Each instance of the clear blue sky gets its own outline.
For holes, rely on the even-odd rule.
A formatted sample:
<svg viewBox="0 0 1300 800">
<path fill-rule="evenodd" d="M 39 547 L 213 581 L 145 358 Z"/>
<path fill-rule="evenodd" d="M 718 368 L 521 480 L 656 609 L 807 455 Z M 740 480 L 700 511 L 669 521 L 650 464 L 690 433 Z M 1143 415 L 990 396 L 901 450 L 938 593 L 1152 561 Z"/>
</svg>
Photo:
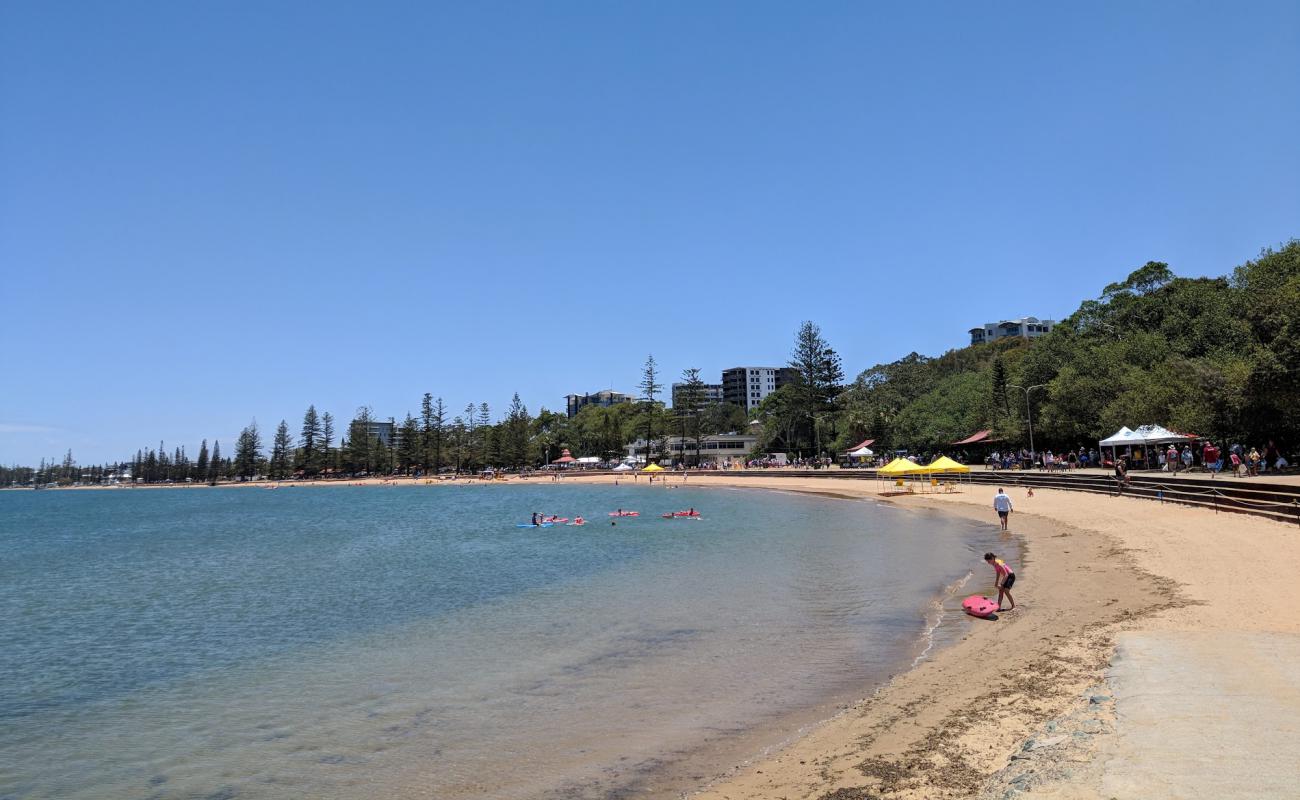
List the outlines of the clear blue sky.
<svg viewBox="0 0 1300 800">
<path fill-rule="evenodd" d="M 228 452 L 239 429 L 255 417 L 267 432 L 283 417 L 295 428 L 309 402 L 345 421 L 362 404 L 399 418 L 431 390 L 454 408 L 485 400 L 498 412 L 517 390 L 531 410 L 562 407 L 564 393 L 612 388 L 633 392 L 648 351 L 672 377 L 692 365 L 714 378 L 727 365 L 784 363 L 800 320 L 818 321 L 851 375 L 878 362 L 965 345 L 969 326 L 1016 314 L 1062 317 L 1146 260 L 1165 260 L 1181 275 L 1217 274 L 1300 232 L 1300 5 L 1293 3 L 920 4 L 711 2 L 357 3 L 12 2 L 0 5 L 0 317 L 3 326 L 0 463 L 32 463 L 70 448 L 81 463 L 126 457 L 139 447 L 219 438 Z"/>
</svg>

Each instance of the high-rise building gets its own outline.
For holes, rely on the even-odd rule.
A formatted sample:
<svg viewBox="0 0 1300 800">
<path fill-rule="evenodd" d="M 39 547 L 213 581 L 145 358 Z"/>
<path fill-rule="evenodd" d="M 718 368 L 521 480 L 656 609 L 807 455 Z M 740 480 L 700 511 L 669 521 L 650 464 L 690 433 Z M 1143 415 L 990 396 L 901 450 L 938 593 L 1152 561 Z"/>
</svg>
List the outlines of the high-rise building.
<svg viewBox="0 0 1300 800">
<path fill-rule="evenodd" d="M 367 435 L 372 438 L 376 439 L 386 447 L 392 445 L 396 445 L 399 434 L 394 423 L 387 421 L 370 420 L 367 425 Z"/>
<path fill-rule="evenodd" d="M 722 371 L 722 381 L 723 401 L 737 406 L 749 412 L 753 410 L 769 395 L 787 383 L 794 382 L 795 372 L 792 368 L 762 367 L 736 367 Z"/>
<path fill-rule="evenodd" d="M 721 384 L 701 384 L 702 405 L 710 405 L 723 402 L 723 388 Z M 672 406 L 677 409 L 683 405 L 682 398 L 688 384 L 679 382 L 672 384 Z"/>
<path fill-rule="evenodd" d="M 1030 339 L 1045 335 L 1057 323 L 1052 320 L 1043 320 L 1030 316 L 1026 316 L 1018 319 L 995 322 L 987 322 L 984 326 L 970 329 L 971 345 L 1000 340 L 1004 338 L 1015 337 Z"/>
<path fill-rule="evenodd" d="M 571 394 L 566 396 L 566 411 L 569 418 L 575 417 L 584 406 L 593 405 L 608 407 L 620 403 L 629 402 L 633 399 L 625 394 L 608 389 L 597 392 L 586 394 Z"/>
</svg>

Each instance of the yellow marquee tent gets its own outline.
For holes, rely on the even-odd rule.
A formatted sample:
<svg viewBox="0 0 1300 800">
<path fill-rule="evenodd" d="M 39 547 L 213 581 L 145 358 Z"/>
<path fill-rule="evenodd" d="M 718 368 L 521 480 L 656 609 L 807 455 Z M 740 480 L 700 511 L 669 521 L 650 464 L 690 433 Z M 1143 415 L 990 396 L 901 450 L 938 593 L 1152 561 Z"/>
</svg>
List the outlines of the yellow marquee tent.
<svg viewBox="0 0 1300 800">
<path fill-rule="evenodd" d="M 920 474 L 926 472 L 927 468 L 921 466 L 906 458 L 896 458 L 888 464 L 877 471 L 877 475 L 890 476 L 900 476 L 910 474 Z"/>
<path fill-rule="evenodd" d="M 942 456 L 923 469 L 928 473 L 970 473 L 970 467 L 961 464 L 946 456 Z"/>
<path fill-rule="evenodd" d="M 642 469 L 643 472 L 660 472 L 665 471 L 663 467 L 655 463 L 651 463 Z"/>
</svg>

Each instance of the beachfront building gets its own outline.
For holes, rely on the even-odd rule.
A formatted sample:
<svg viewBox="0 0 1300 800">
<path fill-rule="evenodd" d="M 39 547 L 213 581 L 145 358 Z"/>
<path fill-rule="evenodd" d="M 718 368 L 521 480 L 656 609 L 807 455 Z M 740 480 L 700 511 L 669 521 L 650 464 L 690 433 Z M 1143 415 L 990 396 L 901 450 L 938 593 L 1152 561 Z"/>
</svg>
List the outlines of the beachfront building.
<svg viewBox="0 0 1300 800">
<path fill-rule="evenodd" d="M 762 400 L 782 386 L 795 380 L 795 372 L 792 368 L 762 367 L 735 367 L 722 371 L 722 389 L 723 401 L 735 405 L 748 411 L 756 409 Z"/>
<path fill-rule="evenodd" d="M 631 396 L 608 389 L 593 393 L 585 394 L 571 394 L 566 396 L 567 417 L 574 418 L 584 406 L 591 405 L 607 407 L 620 403 L 631 402 L 633 398 Z"/>
<path fill-rule="evenodd" d="M 701 384 L 703 405 L 713 405 L 723 402 L 723 384 Z M 672 384 L 672 404 L 673 408 L 679 408 L 684 404 L 682 398 L 689 384 L 678 382 Z"/>
<path fill-rule="evenodd" d="M 989 322 L 981 327 L 973 328 L 969 330 L 972 345 L 995 341 L 1006 338 L 1015 337 L 1030 339 L 1039 337 L 1049 332 L 1056 322 L 1052 320 L 1043 320 L 1030 316 L 1026 316 L 1018 319 Z"/>
<path fill-rule="evenodd" d="M 699 450 L 700 463 L 722 467 L 744 461 L 756 445 L 759 436 L 750 434 L 729 433 L 702 437 Z M 665 466 L 680 463 L 684 460 L 691 464 L 695 463 L 696 445 L 694 438 L 674 437 L 655 442 L 649 453 L 650 460 L 660 462 Z M 646 464 L 647 454 L 647 444 L 645 439 L 639 439 L 626 446 L 626 463 Z"/>
<path fill-rule="evenodd" d="M 397 446 L 400 442 L 400 433 L 393 421 L 380 421 L 371 419 L 366 425 L 368 438 L 377 439 L 384 447 Z"/>
</svg>

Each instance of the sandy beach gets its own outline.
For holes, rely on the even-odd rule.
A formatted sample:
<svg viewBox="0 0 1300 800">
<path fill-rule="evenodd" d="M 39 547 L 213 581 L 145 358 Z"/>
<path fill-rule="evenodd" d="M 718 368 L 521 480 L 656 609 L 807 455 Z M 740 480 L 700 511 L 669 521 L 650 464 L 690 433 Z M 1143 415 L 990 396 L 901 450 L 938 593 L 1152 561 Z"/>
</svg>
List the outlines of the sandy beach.
<svg viewBox="0 0 1300 800">
<path fill-rule="evenodd" d="M 1075 798 L 1184 796 L 1150 776 L 1119 788 L 1107 765 L 1146 755 L 1125 752 L 1127 737 L 1116 734 L 1116 709 L 1106 679 L 1119 636 L 1140 635 L 1210 637 L 1199 655 L 1218 666 L 1254 667 L 1231 638 L 1246 631 L 1267 641 L 1289 642 L 1300 630 L 1300 622 L 1290 612 L 1300 600 L 1300 532 L 1293 525 L 1143 500 L 1044 490 L 1014 489 L 1010 534 L 1019 538 L 1026 555 L 1015 589 L 1018 608 L 994 621 L 966 620 L 966 636 L 773 756 L 744 765 L 695 796 L 709 800 L 824 798 L 831 800 L 1020 796 Z M 877 498 L 875 483 L 782 478 L 762 479 L 691 475 L 692 486 L 735 486 Z M 902 508 L 938 508 L 996 525 L 989 486 L 968 486 L 959 493 L 888 497 Z M 1294 708 L 1298 688 L 1284 680 L 1271 688 L 1279 708 Z M 970 589 L 986 593 L 992 590 L 992 571 L 979 563 Z M 1248 768 L 1220 750 L 1220 773 Z M 1289 771 L 1297 750 L 1276 754 L 1274 769 Z M 1206 713 L 1231 716 L 1237 712 L 1215 708 Z"/>
</svg>

